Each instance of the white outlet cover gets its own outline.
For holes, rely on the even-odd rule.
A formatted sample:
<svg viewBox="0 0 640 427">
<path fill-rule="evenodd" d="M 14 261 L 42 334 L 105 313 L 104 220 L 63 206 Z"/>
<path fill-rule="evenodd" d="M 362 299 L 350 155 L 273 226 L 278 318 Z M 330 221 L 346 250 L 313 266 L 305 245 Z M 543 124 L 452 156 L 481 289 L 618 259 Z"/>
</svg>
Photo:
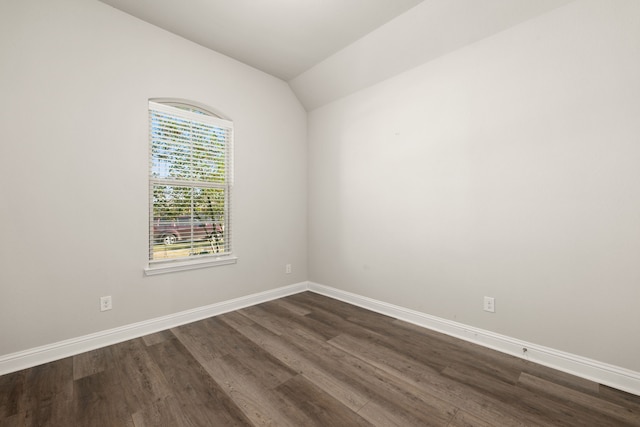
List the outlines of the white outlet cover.
<svg viewBox="0 0 640 427">
<path fill-rule="evenodd" d="M 100 298 L 100 310 L 103 311 L 111 310 L 112 308 L 112 301 L 111 296 L 105 296 Z"/>
<path fill-rule="evenodd" d="M 492 297 L 486 297 L 485 295 L 484 300 L 484 310 L 488 312 L 495 312 L 495 299 Z"/>
</svg>

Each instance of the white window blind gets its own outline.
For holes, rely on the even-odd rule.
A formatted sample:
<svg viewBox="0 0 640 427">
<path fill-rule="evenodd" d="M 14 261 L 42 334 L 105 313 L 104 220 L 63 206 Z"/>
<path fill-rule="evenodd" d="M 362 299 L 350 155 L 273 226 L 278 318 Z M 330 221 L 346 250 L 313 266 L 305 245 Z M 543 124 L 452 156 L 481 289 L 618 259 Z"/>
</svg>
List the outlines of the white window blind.
<svg viewBox="0 0 640 427">
<path fill-rule="evenodd" d="M 181 104 L 176 106 L 149 101 L 150 163 L 150 188 L 149 261 L 160 262 L 218 256 L 231 255 L 231 206 L 233 123 L 216 117 L 198 107 Z"/>
</svg>

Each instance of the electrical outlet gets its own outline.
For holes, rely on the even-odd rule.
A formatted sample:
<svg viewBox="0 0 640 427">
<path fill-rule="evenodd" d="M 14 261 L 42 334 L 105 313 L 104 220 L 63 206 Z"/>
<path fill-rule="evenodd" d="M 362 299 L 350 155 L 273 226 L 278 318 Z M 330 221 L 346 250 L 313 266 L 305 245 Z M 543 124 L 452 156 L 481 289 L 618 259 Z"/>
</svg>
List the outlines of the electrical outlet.
<svg viewBox="0 0 640 427">
<path fill-rule="evenodd" d="M 111 310 L 112 308 L 112 297 L 110 296 L 102 296 L 104 297 L 100 297 L 100 311 L 104 311 Z"/>
<path fill-rule="evenodd" d="M 484 311 L 491 312 L 495 312 L 495 300 L 493 297 L 489 297 L 485 296 L 484 299 Z"/>
<path fill-rule="evenodd" d="M 285 269 L 285 273 L 287 274 L 291 274 L 292 272 L 292 265 L 290 264 L 286 264 Z"/>
</svg>

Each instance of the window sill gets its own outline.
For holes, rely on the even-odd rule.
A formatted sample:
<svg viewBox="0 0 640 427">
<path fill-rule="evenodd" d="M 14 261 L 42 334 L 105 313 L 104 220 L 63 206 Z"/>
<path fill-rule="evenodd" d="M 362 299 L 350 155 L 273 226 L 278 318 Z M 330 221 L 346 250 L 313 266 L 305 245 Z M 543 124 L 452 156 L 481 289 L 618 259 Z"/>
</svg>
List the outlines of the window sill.
<svg viewBox="0 0 640 427">
<path fill-rule="evenodd" d="M 225 256 L 223 257 L 206 257 L 193 260 L 183 261 L 162 261 L 150 262 L 147 268 L 144 269 L 145 275 L 147 276 L 170 273 L 204 268 L 225 265 L 233 264 L 237 263 L 237 257 L 233 256 Z"/>
</svg>

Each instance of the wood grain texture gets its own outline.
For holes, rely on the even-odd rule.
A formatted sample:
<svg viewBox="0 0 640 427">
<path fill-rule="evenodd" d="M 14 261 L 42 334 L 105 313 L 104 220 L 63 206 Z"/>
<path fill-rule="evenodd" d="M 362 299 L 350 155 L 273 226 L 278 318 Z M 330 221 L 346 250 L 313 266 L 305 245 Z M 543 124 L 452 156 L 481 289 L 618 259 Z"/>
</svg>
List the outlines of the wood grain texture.
<svg viewBox="0 0 640 427">
<path fill-rule="evenodd" d="M 640 396 L 632 395 L 373 312 L 309 292 L 305 292 L 89 352 L 0 377 L 0 427 L 27 426 L 113 426 L 137 427 L 164 426 L 391 426 L 640 426 Z"/>
</svg>

